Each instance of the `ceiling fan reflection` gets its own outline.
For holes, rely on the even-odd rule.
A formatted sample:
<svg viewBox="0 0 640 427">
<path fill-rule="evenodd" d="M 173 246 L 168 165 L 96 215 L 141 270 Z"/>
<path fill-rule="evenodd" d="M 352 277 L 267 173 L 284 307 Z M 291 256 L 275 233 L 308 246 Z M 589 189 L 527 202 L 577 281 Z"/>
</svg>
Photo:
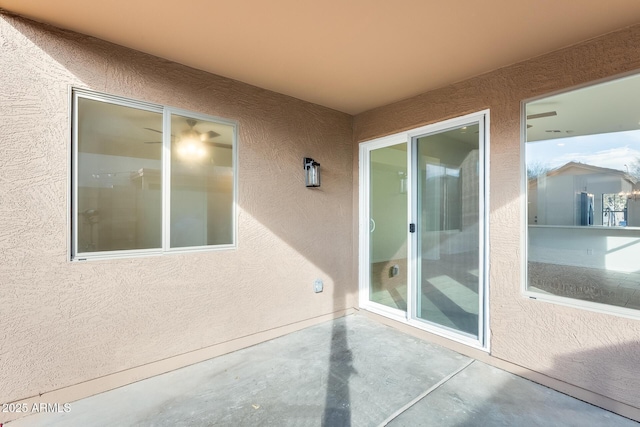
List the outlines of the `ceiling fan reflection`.
<svg viewBox="0 0 640 427">
<path fill-rule="evenodd" d="M 218 148 L 232 149 L 232 145 L 213 141 L 213 139 L 219 137 L 219 133 L 213 131 L 199 132 L 195 128 L 197 121 L 193 119 L 187 119 L 186 121 L 189 127 L 188 130 L 181 132 L 180 136 L 180 140 L 190 139 L 195 139 L 207 145 Z M 144 144 L 150 144 L 163 143 L 159 140 L 157 141 L 145 141 Z M 150 128 L 145 128 L 143 129 L 162 134 L 162 131 Z M 172 142 L 176 136 L 172 135 Z"/>
</svg>

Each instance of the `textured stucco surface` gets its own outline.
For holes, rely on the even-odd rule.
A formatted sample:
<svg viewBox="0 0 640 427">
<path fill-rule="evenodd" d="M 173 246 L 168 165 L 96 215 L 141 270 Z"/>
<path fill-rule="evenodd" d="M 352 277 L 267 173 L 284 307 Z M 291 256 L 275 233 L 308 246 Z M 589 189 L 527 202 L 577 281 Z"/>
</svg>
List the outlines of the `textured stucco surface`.
<svg viewBox="0 0 640 427">
<path fill-rule="evenodd" d="M 521 203 L 520 152 L 520 104 L 522 100 L 619 74 L 640 69 L 640 24 L 586 42 L 403 101 L 358 115 L 354 120 L 354 141 L 359 142 L 484 109 L 490 109 L 490 308 L 491 352 L 494 356 L 633 406 L 640 409 L 640 376 L 637 369 L 640 358 L 640 321 L 527 299 L 521 293 L 521 241 L 523 234 Z"/>
<path fill-rule="evenodd" d="M 358 142 L 487 108 L 491 109 L 490 230 L 491 351 L 494 356 L 640 409 L 640 378 L 636 368 L 640 353 L 640 321 L 525 299 L 521 294 L 520 100 L 640 68 L 640 25 L 351 118 L 347 115 L 90 38 L 0 14 L 0 288 L 0 402 L 16 400 L 65 387 L 323 315 L 356 305 L 358 204 Z M 69 89 L 71 85 L 232 119 L 239 121 L 238 249 L 226 251 L 77 263 L 68 262 L 68 225 Z M 312 156 L 322 164 L 323 186 L 315 191 L 303 187 L 301 157 Z M 325 292 L 315 295 L 310 288 L 315 278 L 324 278 Z"/>
<path fill-rule="evenodd" d="M 320 316 L 354 306 L 356 287 L 353 267 L 352 116 L 193 69 L 78 34 L 66 32 L 10 16 L 0 15 L 0 324 L 0 403 L 21 399 L 175 356 L 233 339 Z M 69 93 L 71 85 L 235 120 L 239 123 L 237 249 L 232 250 L 102 261 L 68 262 Z M 322 163 L 323 187 L 312 190 L 304 188 L 302 157 L 310 156 Z M 324 279 L 325 291 L 316 295 L 311 287 L 316 278 Z"/>
</svg>

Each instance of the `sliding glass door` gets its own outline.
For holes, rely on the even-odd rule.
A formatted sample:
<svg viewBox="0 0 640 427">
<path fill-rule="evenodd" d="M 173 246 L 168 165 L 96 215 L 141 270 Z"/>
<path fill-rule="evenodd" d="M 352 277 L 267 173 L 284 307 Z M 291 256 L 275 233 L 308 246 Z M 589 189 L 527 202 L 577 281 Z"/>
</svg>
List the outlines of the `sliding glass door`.
<svg viewBox="0 0 640 427">
<path fill-rule="evenodd" d="M 442 327 L 474 337 L 479 335 L 479 317 L 481 308 L 480 281 L 481 260 L 480 217 L 480 174 L 482 170 L 480 162 L 480 145 L 479 124 L 461 126 L 414 139 L 418 170 L 416 175 L 417 191 L 417 259 L 416 308 L 415 317 Z"/>
<path fill-rule="evenodd" d="M 370 196 L 369 201 L 370 248 L 369 257 L 369 300 L 396 310 L 407 312 L 407 273 L 408 269 L 407 254 L 407 143 L 401 143 L 369 151 L 370 176 L 369 181 Z"/>
<path fill-rule="evenodd" d="M 485 199 L 487 146 L 485 133 L 488 111 L 361 144 L 361 307 L 477 347 L 486 348 L 486 328 L 485 315 L 487 278 L 486 271 L 486 206 Z"/>
</svg>

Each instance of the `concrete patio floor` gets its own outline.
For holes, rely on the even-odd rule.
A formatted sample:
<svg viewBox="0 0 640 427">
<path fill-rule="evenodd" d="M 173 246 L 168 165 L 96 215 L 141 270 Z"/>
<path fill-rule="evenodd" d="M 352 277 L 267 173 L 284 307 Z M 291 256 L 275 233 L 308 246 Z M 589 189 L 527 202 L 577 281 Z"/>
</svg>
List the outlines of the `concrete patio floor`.
<svg viewBox="0 0 640 427">
<path fill-rule="evenodd" d="M 405 334 L 360 315 L 356 314 L 315 326 L 254 346 L 72 403 L 69 413 L 40 413 L 8 423 L 9 427 L 61 426 L 391 426 L 639 426 L 635 422 L 449 350 Z"/>
</svg>

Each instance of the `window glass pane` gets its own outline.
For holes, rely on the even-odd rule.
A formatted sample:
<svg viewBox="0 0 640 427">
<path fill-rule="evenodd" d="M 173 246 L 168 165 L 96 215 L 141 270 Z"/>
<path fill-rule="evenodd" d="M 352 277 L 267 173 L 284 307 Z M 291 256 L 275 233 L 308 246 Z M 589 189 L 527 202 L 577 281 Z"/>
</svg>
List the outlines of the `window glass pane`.
<svg viewBox="0 0 640 427">
<path fill-rule="evenodd" d="M 480 136 L 478 123 L 460 127 L 423 137 L 417 138 L 418 172 L 418 274 L 419 286 L 416 296 L 417 318 L 478 337 L 479 329 L 480 297 L 480 228 Z"/>
<path fill-rule="evenodd" d="M 371 301 L 404 311 L 407 310 L 407 226 L 407 143 L 396 144 L 370 151 L 370 297 Z"/>
<path fill-rule="evenodd" d="M 528 220 L 528 290 L 629 308 L 640 309 L 640 130 L 640 76 L 636 75 L 530 102 L 526 106 L 526 149 Z"/>
<path fill-rule="evenodd" d="M 172 114 L 171 119 L 172 136 L 171 151 L 171 197 L 170 246 L 174 248 L 211 245 L 232 244 L 233 240 L 233 149 L 234 127 L 229 125 Z"/>
<path fill-rule="evenodd" d="M 77 148 L 77 228 L 78 232 L 76 253 L 156 248 L 161 248 L 161 233 L 162 207 L 161 190 L 162 114 L 134 108 L 78 97 Z"/>
</svg>

